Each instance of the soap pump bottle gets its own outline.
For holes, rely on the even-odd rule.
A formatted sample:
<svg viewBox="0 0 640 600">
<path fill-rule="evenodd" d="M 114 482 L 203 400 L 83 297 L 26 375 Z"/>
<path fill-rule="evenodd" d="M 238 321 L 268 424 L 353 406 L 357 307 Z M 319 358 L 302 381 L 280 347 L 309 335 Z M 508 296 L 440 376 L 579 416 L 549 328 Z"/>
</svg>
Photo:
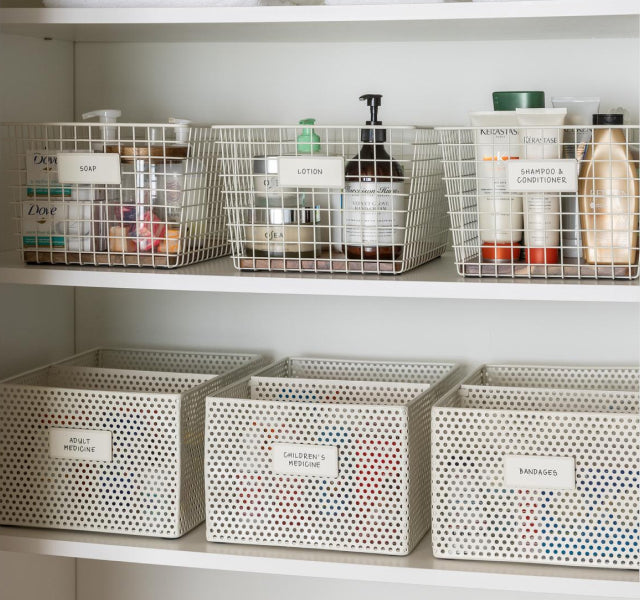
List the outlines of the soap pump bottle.
<svg viewBox="0 0 640 600">
<path fill-rule="evenodd" d="M 344 232 L 345 252 L 348 258 L 367 260 L 394 260 L 401 256 L 404 239 L 404 230 L 406 222 L 407 200 L 403 170 L 399 163 L 392 159 L 385 149 L 386 130 L 379 127 L 382 123 L 378 118 L 378 109 L 381 104 L 382 94 L 364 94 L 359 99 L 366 102 L 370 110 L 370 119 L 365 123 L 374 127 L 361 129 L 361 148 L 358 154 L 347 164 L 345 172 L 345 191 L 343 200 Z"/>
<path fill-rule="evenodd" d="M 623 128 L 623 114 L 593 114 L 593 124 L 607 127 L 594 127 L 593 140 L 586 152 L 580 173 L 578 193 L 582 232 L 583 249 L 585 262 L 601 266 L 614 265 L 635 266 L 638 256 L 638 222 L 639 194 L 638 171 L 630 152 Z"/>
</svg>

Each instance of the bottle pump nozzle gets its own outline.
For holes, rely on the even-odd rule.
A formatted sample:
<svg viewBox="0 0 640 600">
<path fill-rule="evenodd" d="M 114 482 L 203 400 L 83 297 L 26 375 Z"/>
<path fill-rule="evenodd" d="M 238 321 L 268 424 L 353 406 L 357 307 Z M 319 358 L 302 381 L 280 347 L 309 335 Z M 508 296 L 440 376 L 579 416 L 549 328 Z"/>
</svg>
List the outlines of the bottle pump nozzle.
<svg viewBox="0 0 640 600">
<path fill-rule="evenodd" d="M 100 123 L 115 123 L 122 114 L 120 110 L 114 109 L 101 109 L 93 111 L 81 114 L 84 120 L 95 117 L 98 117 Z M 105 126 L 102 127 L 102 137 L 103 141 L 112 141 L 117 139 L 116 128 L 112 126 Z"/>
<path fill-rule="evenodd" d="M 316 134 L 312 127 L 304 127 L 301 134 L 297 138 L 297 150 L 299 154 L 308 154 L 320 152 L 320 136 Z M 299 121 L 300 125 L 315 125 L 315 119 L 310 118 L 308 119 L 303 119 Z"/>
<path fill-rule="evenodd" d="M 360 98 L 360 100 L 366 100 L 370 111 L 371 111 L 371 120 L 366 122 L 369 125 L 382 125 L 382 121 L 378 121 L 378 108 L 382 103 L 382 94 L 363 94 Z M 387 140 L 387 132 L 383 129 L 363 129 L 360 138 L 363 142 L 372 142 L 381 143 Z"/>
<path fill-rule="evenodd" d="M 188 143 L 189 129 L 192 121 L 187 119 L 182 119 L 171 117 L 168 120 L 169 124 L 178 125 L 175 129 L 175 137 L 177 142 L 184 143 Z"/>
</svg>

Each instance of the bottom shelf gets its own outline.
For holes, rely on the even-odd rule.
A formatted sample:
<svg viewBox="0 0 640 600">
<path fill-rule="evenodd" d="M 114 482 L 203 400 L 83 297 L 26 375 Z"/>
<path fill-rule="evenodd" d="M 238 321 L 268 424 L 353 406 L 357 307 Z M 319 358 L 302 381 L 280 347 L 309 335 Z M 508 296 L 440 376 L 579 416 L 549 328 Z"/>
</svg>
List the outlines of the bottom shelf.
<svg viewBox="0 0 640 600">
<path fill-rule="evenodd" d="M 175 540 L 78 532 L 0 527 L 0 550 L 87 559 L 156 565 L 322 578 L 446 587 L 578 595 L 617 598 L 637 598 L 640 593 L 638 571 L 501 563 L 444 560 L 433 558 L 430 536 L 426 536 L 413 553 L 405 557 L 395 557 L 365 554 L 240 545 L 230 545 L 206 543 L 204 523 L 182 538 Z"/>
</svg>

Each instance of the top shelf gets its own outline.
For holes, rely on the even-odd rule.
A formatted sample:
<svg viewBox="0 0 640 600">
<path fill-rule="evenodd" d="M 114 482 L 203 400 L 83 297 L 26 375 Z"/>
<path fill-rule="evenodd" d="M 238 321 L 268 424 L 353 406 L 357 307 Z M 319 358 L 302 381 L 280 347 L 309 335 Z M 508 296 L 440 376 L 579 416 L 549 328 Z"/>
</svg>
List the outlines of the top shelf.
<svg viewBox="0 0 640 600">
<path fill-rule="evenodd" d="M 640 303 L 640 281 L 532 279 L 488 278 L 463 278 L 458 276 L 451 253 L 399 276 L 382 275 L 240 272 L 234 269 L 230 256 L 171 270 L 146 268 L 58 266 L 48 265 L 25 265 L 19 260 L 17 251 L 0 253 L 0 283 L 129 289 L 170 290 L 237 293 L 398 298 L 485 300 L 525 300 L 534 301 Z"/>
<path fill-rule="evenodd" d="M 375 41 L 505 39 L 606 38 L 639 38 L 640 4 L 635 0 L 530 0 L 509 2 L 454 2 L 421 4 L 269 6 L 245 7 L 178 8 L 0 8 L 0 32 L 81 42 L 208 41 Z"/>
</svg>

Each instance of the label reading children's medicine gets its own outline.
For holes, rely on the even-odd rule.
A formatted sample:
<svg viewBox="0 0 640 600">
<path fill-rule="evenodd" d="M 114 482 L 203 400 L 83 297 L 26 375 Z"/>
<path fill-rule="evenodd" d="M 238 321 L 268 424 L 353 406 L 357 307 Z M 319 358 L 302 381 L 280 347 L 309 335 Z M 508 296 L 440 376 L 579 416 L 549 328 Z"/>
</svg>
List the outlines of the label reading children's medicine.
<svg viewBox="0 0 640 600">
<path fill-rule="evenodd" d="M 292 475 L 309 475 L 334 478 L 338 476 L 338 449 L 334 446 L 306 445 L 281 443 L 272 445 L 272 469 L 274 473 Z"/>
<path fill-rule="evenodd" d="M 53 458 L 60 458 L 112 462 L 112 435 L 111 431 L 70 429 L 64 428 L 50 428 L 49 433 L 49 456 Z"/>
</svg>

